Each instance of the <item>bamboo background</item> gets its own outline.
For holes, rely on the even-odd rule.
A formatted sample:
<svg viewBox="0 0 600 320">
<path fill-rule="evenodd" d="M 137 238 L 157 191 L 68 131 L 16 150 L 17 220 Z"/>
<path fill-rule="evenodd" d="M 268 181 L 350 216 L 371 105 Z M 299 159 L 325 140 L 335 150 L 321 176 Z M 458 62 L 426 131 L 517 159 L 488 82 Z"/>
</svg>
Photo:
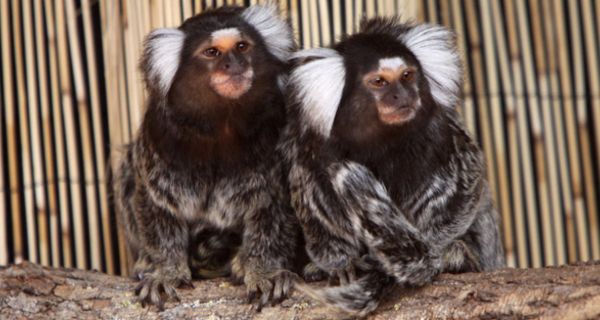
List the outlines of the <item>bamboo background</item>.
<svg viewBox="0 0 600 320">
<path fill-rule="evenodd" d="M 600 2 L 589 0 L 412 0 L 346 1 L 288 0 L 277 2 L 282 12 L 290 21 L 302 48 L 328 45 L 341 34 L 354 32 L 361 16 L 401 14 L 404 18 L 443 24 L 455 30 L 465 64 L 464 99 L 459 107 L 468 127 L 481 144 L 488 163 L 488 176 L 503 223 L 504 240 L 509 266 L 538 267 L 600 258 L 600 245 L 598 204 L 600 167 Z M 233 3 L 247 5 L 258 1 L 140 0 L 0 0 L 0 111 L 0 265 L 27 260 L 46 265 L 96 269 L 110 273 L 126 273 L 127 259 L 122 235 L 116 225 L 115 210 L 110 198 L 110 169 L 117 161 L 120 147 L 132 138 L 140 121 L 145 95 L 137 65 L 144 36 L 153 28 L 178 25 L 186 18 L 209 7 Z"/>
</svg>

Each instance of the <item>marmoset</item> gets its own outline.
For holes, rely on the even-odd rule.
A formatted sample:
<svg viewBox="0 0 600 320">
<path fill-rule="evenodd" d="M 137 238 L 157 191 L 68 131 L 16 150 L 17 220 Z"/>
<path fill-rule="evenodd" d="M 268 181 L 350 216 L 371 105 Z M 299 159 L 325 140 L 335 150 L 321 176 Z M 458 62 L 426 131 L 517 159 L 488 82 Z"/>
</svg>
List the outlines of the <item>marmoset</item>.
<svg viewBox="0 0 600 320">
<path fill-rule="evenodd" d="M 142 303 L 155 304 L 161 309 L 168 298 L 177 299 L 176 287 L 190 283 L 192 272 L 190 265 L 202 276 L 221 276 L 230 272 L 246 284 L 250 301 L 256 300 L 259 308 L 270 301 L 276 301 L 286 296 L 292 284 L 292 274 L 286 271 L 291 268 L 297 251 L 300 228 L 291 208 L 281 156 L 276 153 L 276 145 L 285 121 L 283 88 L 288 71 L 287 60 L 295 46 L 291 29 L 279 16 L 275 6 L 253 6 L 248 8 L 224 7 L 207 11 L 186 20 L 178 29 L 156 29 L 146 38 L 141 67 L 149 94 L 147 106 L 141 125 L 117 173 L 116 186 L 116 202 L 123 218 L 128 244 L 135 263 L 133 273 L 141 281 L 136 291 Z"/>
<path fill-rule="evenodd" d="M 345 37 L 330 49 L 320 48 L 297 52 L 291 57 L 298 62 L 290 76 L 289 86 L 288 121 L 279 145 L 289 164 L 289 176 L 292 204 L 301 223 L 309 256 L 317 266 L 339 280 L 340 286 L 317 290 L 301 283 L 297 287 L 310 295 L 353 314 L 362 316 L 375 309 L 385 292 L 393 286 L 420 286 L 428 283 L 439 273 L 489 270 L 504 266 L 503 249 L 500 238 L 499 221 L 485 177 L 485 165 L 482 153 L 462 124 L 456 110 L 461 85 L 462 69 L 452 32 L 442 27 L 424 24 L 403 24 L 396 18 L 375 18 L 363 22 L 359 33 Z"/>
</svg>

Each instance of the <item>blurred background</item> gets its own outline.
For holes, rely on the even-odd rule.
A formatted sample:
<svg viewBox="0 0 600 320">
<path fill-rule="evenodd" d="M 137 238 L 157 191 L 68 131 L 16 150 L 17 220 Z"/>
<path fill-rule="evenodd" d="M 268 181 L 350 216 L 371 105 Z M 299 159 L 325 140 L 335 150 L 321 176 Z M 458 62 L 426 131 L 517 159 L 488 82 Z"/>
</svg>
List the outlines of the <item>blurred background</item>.
<svg viewBox="0 0 600 320">
<path fill-rule="evenodd" d="M 538 267 L 600 258 L 598 199 L 600 192 L 600 0 L 433 0 L 361 1 L 288 0 L 276 2 L 295 30 L 297 39 L 302 48 L 328 45 L 342 34 L 355 32 L 360 18 L 366 16 L 401 14 L 404 19 L 442 24 L 455 30 L 465 66 L 464 98 L 459 108 L 469 129 L 483 148 L 488 164 L 488 174 L 497 206 L 503 220 L 504 243 L 509 266 Z M 145 92 L 137 66 L 144 36 L 153 28 L 179 25 L 185 18 L 211 7 L 227 4 L 250 5 L 261 1 L 135 0 L 0 0 L 0 265 L 28 260 L 46 265 L 95 269 L 109 273 L 126 274 L 127 257 L 122 234 L 117 226 L 116 213 L 110 197 L 110 171 L 118 159 L 121 147 L 134 136 L 144 109 Z"/>
</svg>

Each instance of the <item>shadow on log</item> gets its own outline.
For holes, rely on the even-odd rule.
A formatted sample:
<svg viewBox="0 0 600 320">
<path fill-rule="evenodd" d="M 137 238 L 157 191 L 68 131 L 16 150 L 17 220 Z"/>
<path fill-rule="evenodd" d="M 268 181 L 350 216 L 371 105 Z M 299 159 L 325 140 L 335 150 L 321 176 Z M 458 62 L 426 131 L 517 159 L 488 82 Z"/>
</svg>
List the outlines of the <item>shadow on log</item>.
<svg viewBox="0 0 600 320">
<path fill-rule="evenodd" d="M 157 312 L 156 308 L 143 308 L 136 302 L 132 293 L 135 283 L 128 279 L 95 272 L 71 269 L 52 269 L 29 263 L 0 268 L 0 319 L 226 319 L 340 319 L 340 314 L 297 293 L 277 307 L 267 307 L 257 314 L 250 305 L 245 304 L 245 292 L 243 286 L 233 286 L 224 279 L 195 281 L 195 289 L 182 289 L 178 291 L 182 299 L 180 303 L 169 302 L 163 312 Z M 600 319 L 600 261 L 576 265 L 538 269 L 508 269 L 487 273 L 474 273 L 455 275 L 443 274 L 432 284 L 419 289 L 409 290 L 398 289 L 367 319 L 596 319 Z"/>
</svg>

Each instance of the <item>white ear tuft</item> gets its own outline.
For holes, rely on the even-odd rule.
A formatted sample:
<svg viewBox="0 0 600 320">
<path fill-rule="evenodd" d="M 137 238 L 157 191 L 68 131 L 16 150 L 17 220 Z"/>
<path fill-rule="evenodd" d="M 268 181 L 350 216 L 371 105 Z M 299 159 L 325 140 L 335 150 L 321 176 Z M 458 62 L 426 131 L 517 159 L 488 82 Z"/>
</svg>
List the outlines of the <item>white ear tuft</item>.
<svg viewBox="0 0 600 320">
<path fill-rule="evenodd" d="M 318 58 L 296 68 L 292 73 L 290 79 L 291 86 L 294 90 L 299 103 L 302 120 L 312 129 L 325 137 L 329 137 L 342 95 L 345 84 L 345 78 L 346 74 L 345 70 L 344 59 L 335 50 L 329 49 L 315 49 L 298 52 L 294 54 L 294 58 Z"/>
<path fill-rule="evenodd" d="M 443 27 L 439 26 L 425 24 L 415 26 L 400 36 L 400 39 L 415 56 L 419 61 L 430 86 L 432 96 L 436 102 L 445 107 L 453 108 L 457 102 L 462 78 L 462 68 L 459 55 L 454 44 L 454 36 L 453 32 Z"/>
<path fill-rule="evenodd" d="M 243 19 L 257 30 L 263 38 L 269 51 L 277 58 L 282 61 L 286 61 L 294 48 L 293 33 L 291 28 L 278 14 L 278 8 L 272 4 L 267 5 L 258 5 L 250 6 L 242 12 Z"/>
<path fill-rule="evenodd" d="M 181 56 L 181 52 L 185 38 L 185 34 L 182 30 L 167 28 L 161 28 L 153 31 L 147 36 L 145 44 L 144 57 L 142 63 L 142 68 L 144 72 L 149 86 L 155 86 L 162 94 L 166 94 L 170 87 L 176 72 L 178 70 Z"/>
</svg>

